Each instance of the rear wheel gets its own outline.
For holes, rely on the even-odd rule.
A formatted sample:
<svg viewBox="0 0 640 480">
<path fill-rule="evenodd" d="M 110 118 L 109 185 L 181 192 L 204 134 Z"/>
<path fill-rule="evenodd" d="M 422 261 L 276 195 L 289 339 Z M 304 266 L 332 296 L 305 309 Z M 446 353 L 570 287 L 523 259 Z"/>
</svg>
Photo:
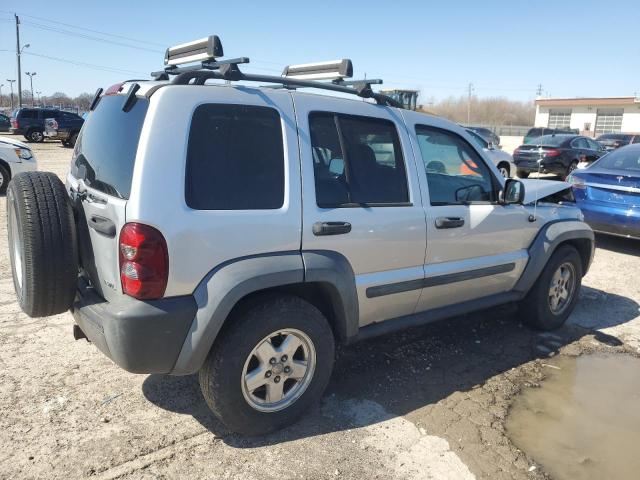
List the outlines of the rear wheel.
<svg viewBox="0 0 640 480">
<path fill-rule="evenodd" d="M 39 143 L 44 141 L 44 134 L 42 131 L 38 130 L 31 130 L 31 131 L 27 133 L 26 138 L 31 142 Z"/>
<path fill-rule="evenodd" d="M 517 170 L 517 177 L 523 179 L 525 179 L 529 177 L 529 172 L 521 170 Z"/>
<path fill-rule="evenodd" d="M 576 249 L 568 244 L 559 247 L 552 255 L 535 284 L 520 305 L 521 312 L 526 323 L 533 328 L 541 330 L 552 330 L 562 326 L 575 307 L 581 286 L 582 274 L 582 265 L 580 256 Z"/>
<path fill-rule="evenodd" d="M 263 297 L 235 314 L 228 320 L 229 324 L 217 339 L 199 375 L 201 389 L 207 403 L 216 416 L 232 431 L 249 435 L 264 434 L 284 427 L 294 422 L 314 403 L 320 399 L 330 377 L 334 360 L 334 341 L 332 331 L 326 319 L 318 309 L 298 297 L 280 295 Z"/>
<path fill-rule="evenodd" d="M 75 225 L 72 208 L 64 186 L 57 176 L 48 172 L 30 172 L 17 174 L 9 185 L 7 193 L 7 211 L 9 246 L 14 286 L 22 310 L 31 317 L 41 317 L 62 313 L 71 307 L 75 295 L 78 263 Z"/>
<path fill-rule="evenodd" d="M 561 179 L 566 180 L 571 173 L 578 167 L 578 162 L 574 160 L 569 166 L 566 171 L 565 176 L 564 174 Z"/>
<path fill-rule="evenodd" d="M 7 190 L 8 185 L 10 180 L 10 173 L 6 167 L 2 165 L 0 165 L 0 194 L 4 194 Z"/>
</svg>

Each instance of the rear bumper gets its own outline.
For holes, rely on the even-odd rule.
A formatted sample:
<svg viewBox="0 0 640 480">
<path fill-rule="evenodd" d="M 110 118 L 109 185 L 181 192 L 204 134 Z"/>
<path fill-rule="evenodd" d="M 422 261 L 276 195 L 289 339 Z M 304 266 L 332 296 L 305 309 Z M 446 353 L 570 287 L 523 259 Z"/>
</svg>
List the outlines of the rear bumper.
<svg viewBox="0 0 640 480">
<path fill-rule="evenodd" d="M 547 173 L 560 175 L 565 174 L 567 170 L 567 166 L 560 162 L 543 162 L 539 167 L 537 162 L 515 162 L 516 168 L 517 170 L 531 173 L 535 173 L 539 171 L 542 173 L 548 174 Z"/>
<path fill-rule="evenodd" d="M 589 224 L 594 231 L 620 236 L 637 238 L 640 239 L 640 209 L 621 206 L 617 206 L 605 205 L 588 201 L 581 201 L 576 204 L 582 211 L 585 218 L 585 222 Z"/>
<path fill-rule="evenodd" d="M 150 301 L 139 301 L 127 296 L 117 302 L 108 302 L 101 297 L 82 278 L 79 282 L 75 301 L 71 309 L 74 319 L 90 341 L 119 366 L 132 373 L 170 373 L 174 366 L 197 310 L 195 299 L 191 295 Z"/>
</svg>

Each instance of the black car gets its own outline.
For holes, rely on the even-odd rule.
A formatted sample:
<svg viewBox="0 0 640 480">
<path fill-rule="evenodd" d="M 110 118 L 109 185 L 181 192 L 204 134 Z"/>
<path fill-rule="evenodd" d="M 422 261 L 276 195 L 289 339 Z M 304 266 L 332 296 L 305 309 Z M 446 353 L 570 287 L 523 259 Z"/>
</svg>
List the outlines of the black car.
<svg viewBox="0 0 640 480">
<path fill-rule="evenodd" d="M 613 150 L 626 145 L 632 144 L 636 144 L 640 143 L 640 134 L 624 133 L 609 133 L 600 135 L 596 140 L 599 143 L 608 151 Z"/>
<path fill-rule="evenodd" d="M 481 137 L 489 144 L 491 144 L 497 148 L 500 144 L 500 137 L 488 128 L 477 126 L 467 126 L 463 128 L 474 131 Z"/>
<path fill-rule="evenodd" d="M 536 139 L 545 135 L 564 134 L 579 134 L 578 129 L 562 128 L 533 127 L 529 130 L 524 137 L 523 142 L 525 144 L 530 144 Z"/>
<path fill-rule="evenodd" d="M 10 118 L 3 114 L 0 114 L 0 132 L 6 132 L 10 130 L 11 123 L 10 122 Z"/>
<path fill-rule="evenodd" d="M 517 171 L 517 176 L 521 178 L 527 178 L 531 172 L 550 173 L 560 176 L 563 180 L 577 167 L 580 162 L 593 162 L 606 153 L 603 147 L 592 139 L 583 136 L 564 134 L 547 135 L 534 139 L 532 143 L 522 145 L 514 151 L 513 158 Z"/>
<path fill-rule="evenodd" d="M 45 108 L 18 108 L 12 114 L 10 132 L 14 134 L 22 134 L 29 142 L 42 142 L 45 138 L 44 134 L 45 128 L 45 119 L 50 118 L 59 118 L 63 112 L 57 109 Z"/>
</svg>

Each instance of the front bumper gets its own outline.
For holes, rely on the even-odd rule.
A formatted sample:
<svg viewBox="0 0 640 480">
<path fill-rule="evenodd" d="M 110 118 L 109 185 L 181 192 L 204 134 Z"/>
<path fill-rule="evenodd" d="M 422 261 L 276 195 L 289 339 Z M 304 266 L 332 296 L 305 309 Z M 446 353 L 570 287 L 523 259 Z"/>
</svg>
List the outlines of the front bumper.
<svg viewBox="0 0 640 480">
<path fill-rule="evenodd" d="M 640 239 L 640 209 L 626 206 L 616 206 L 608 205 L 587 201 L 580 201 L 576 204 L 584 214 L 585 222 L 589 224 L 594 231 L 619 236 L 636 238 Z"/>
<path fill-rule="evenodd" d="M 75 320 L 86 336 L 100 350 L 122 368 L 133 373 L 170 373 L 174 366 L 196 313 L 197 307 L 194 297 L 190 295 L 150 301 L 141 301 L 125 296 L 117 302 L 106 302 L 85 280 L 80 278 L 76 298 L 71 310 Z"/>
</svg>

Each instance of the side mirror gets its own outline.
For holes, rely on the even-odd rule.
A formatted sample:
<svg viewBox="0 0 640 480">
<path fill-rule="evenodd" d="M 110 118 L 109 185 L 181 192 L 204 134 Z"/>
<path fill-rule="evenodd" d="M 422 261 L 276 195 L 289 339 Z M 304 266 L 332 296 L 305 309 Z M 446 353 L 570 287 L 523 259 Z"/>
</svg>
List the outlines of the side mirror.
<svg viewBox="0 0 640 480">
<path fill-rule="evenodd" d="M 521 204 L 524 202 L 525 194 L 525 189 L 524 184 L 520 181 L 516 179 L 506 179 L 503 191 L 501 193 L 502 199 L 502 203 L 506 205 L 511 204 Z"/>
</svg>

